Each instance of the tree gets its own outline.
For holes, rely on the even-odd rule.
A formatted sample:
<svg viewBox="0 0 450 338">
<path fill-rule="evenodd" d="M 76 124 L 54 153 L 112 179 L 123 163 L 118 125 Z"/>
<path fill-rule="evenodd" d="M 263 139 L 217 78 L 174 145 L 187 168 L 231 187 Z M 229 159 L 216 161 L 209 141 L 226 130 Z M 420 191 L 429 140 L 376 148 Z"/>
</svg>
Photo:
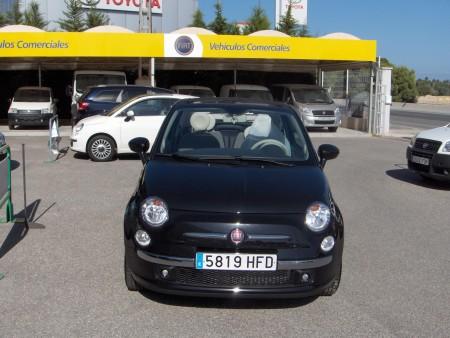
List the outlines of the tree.
<svg viewBox="0 0 450 338">
<path fill-rule="evenodd" d="M 108 16 L 105 14 L 100 12 L 96 7 L 96 5 L 97 1 L 93 0 L 88 0 L 87 3 L 89 7 L 89 9 L 86 15 L 86 18 L 85 22 L 86 28 L 91 28 L 99 26 L 108 25 L 110 20 Z"/>
<path fill-rule="evenodd" d="M 304 37 L 311 37 L 311 35 L 308 29 L 307 25 L 301 25 L 300 29 L 298 31 L 297 36 Z"/>
<path fill-rule="evenodd" d="M 293 36 L 297 35 L 298 25 L 298 24 L 297 20 L 293 17 L 292 12 L 292 0 L 290 0 L 289 3 L 287 10 L 285 15 L 281 16 L 279 22 L 277 29 L 278 30 L 288 35 Z"/>
<path fill-rule="evenodd" d="M 214 6 L 215 10 L 215 17 L 214 19 L 208 26 L 209 29 L 218 34 L 224 34 L 228 33 L 229 29 L 229 26 L 226 19 L 223 15 L 223 9 L 221 4 L 218 0 Z"/>
<path fill-rule="evenodd" d="M 206 24 L 204 21 L 202 10 L 198 9 L 194 12 L 193 19 L 193 20 L 190 26 L 193 27 L 195 27 L 206 28 Z"/>
<path fill-rule="evenodd" d="M 266 30 L 270 28 L 270 23 L 269 19 L 266 14 L 264 9 L 259 6 L 257 6 L 253 8 L 251 16 L 248 19 L 248 25 L 244 30 L 244 34 L 248 35 L 254 32 L 262 30 Z"/>
<path fill-rule="evenodd" d="M 231 35 L 241 35 L 241 30 L 236 22 L 232 22 L 234 23 L 227 24 L 227 27 L 226 34 Z"/>
<path fill-rule="evenodd" d="M 63 30 L 70 32 L 79 32 L 85 30 L 85 22 L 83 19 L 84 12 L 81 3 L 77 0 L 64 0 L 66 7 L 66 11 L 63 11 L 64 18 L 58 21 L 58 23 Z"/>
<path fill-rule="evenodd" d="M 33 26 L 38 28 L 43 29 L 47 26 L 48 23 L 44 20 L 42 15 L 40 11 L 39 5 L 36 1 L 32 1 L 29 5 L 28 9 L 25 11 L 24 16 L 24 22 L 26 25 Z"/>
<path fill-rule="evenodd" d="M 0 27 L 5 26 L 7 24 L 7 20 L 5 16 L 1 13 L 0 14 Z"/>
<path fill-rule="evenodd" d="M 394 67 L 393 71 L 392 90 L 392 94 L 394 101 L 401 102 L 416 102 L 416 98 L 418 95 L 416 84 L 416 78 L 414 70 L 412 70 L 404 66 Z"/>
<path fill-rule="evenodd" d="M 19 0 L 16 0 L 13 5 L 11 11 L 7 13 L 7 23 L 9 24 L 16 25 L 23 24 L 23 14 L 20 10 L 20 5 Z"/>
</svg>

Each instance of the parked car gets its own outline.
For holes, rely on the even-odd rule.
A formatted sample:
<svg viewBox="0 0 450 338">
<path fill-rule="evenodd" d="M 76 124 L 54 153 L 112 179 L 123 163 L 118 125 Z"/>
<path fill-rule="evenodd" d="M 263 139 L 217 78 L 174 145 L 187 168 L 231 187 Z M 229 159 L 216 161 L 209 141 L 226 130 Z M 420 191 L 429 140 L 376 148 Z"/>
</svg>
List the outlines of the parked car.
<svg viewBox="0 0 450 338">
<path fill-rule="evenodd" d="M 99 85 L 88 89 L 86 93 L 81 97 L 77 104 L 78 117 L 76 118 L 76 122 L 84 118 L 95 115 L 99 115 L 107 113 L 113 108 L 119 104 L 137 96 L 148 94 L 148 95 L 157 94 L 170 94 L 174 92 L 167 89 L 147 86 L 129 85 Z"/>
<path fill-rule="evenodd" d="M 412 138 L 407 150 L 406 156 L 408 161 L 408 168 L 415 171 L 425 178 L 429 178 L 437 180 L 450 181 L 450 124 L 445 126 L 433 129 L 422 131 Z"/>
<path fill-rule="evenodd" d="M 234 85 L 233 83 L 229 85 L 225 85 L 221 87 L 220 92 L 220 97 L 233 97 L 246 98 L 255 100 L 270 101 L 274 101 L 271 93 L 267 87 L 257 85 L 239 84 Z"/>
<path fill-rule="evenodd" d="M 176 93 L 186 95 L 190 95 L 198 97 L 214 97 L 216 96 L 212 90 L 208 87 L 201 86 L 187 85 L 176 85 L 169 88 L 172 90 Z"/>
<path fill-rule="evenodd" d="M 56 103 L 57 101 L 53 96 L 52 90 L 47 87 L 19 87 L 15 93 L 8 111 L 8 121 L 9 129 L 14 129 L 15 126 L 48 126 L 50 118 L 56 115 Z"/>
<path fill-rule="evenodd" d="M 71 106 L 72 124 L 76 123 L 78 120 L 77 112 L 78 114 L 77 104 L 82 95 L 85 94 L 88 89 L 93 86 L 102 85 L 127 85 L 126 73 L 118 71 L 88 70 L 79 70 L 74 72 L 73 80 L 72 85 L 67 87 L 66 91 L 67 95 L 71 97 Z"/>
<path fill-rule="evenodd" d="M 323 170 L 326 161 L 337 157 L 339 150 L 333 145 L 320 145 L 318 157 L 300 118 L 292 108 L 283 104 L 243 103 L 236 99 L 200 99 L 179 101 L 171 110 L 160 131 L 150 154 L 146 156 L 150 143 L 144 137 L 131 140 L 129 147 L 139 154 L 145 164 L 138 186 L 125 211 L 124 229 L 125 241 L 125 281 L 129 290 L 149 289 L 158 292 L 177 295 L 224 297 L 263 297 L 288 298 L 318 295 L 333 295 L 338 288 L 341 276 L 344 228 L 342 216 L 333 198 Z"/>
<path fill-rule="evenodd" d="M 272 92 L 276 101 L 279 101 L 287 103 L 293 106 L 300 114 L 305 127 L 327 127 L 329 131 L 336 132 L 339 126 L 341 121 L 339 108 L 336 105 L 326 90 L 320 86 L 300 84 L 277 84 L 272 87 Z"/>
<path fill-rule="evenodd" d="M 130 140 L 139 136 L 146 137 L 153 142 L 164 119 L 171 106 L 178 100 L 193 97 L 175 94 L 162 94 L 160 95 L 144 95 L 136 97 L 117 106 L 108 113 L 104 115 L 98 115 L 89 117 L 82 120 L 75 125 L 72 132 L 71 143 L 71 149 L 76 152 L 87 153 L 93 161 L 109 161 L 115 158 L 116 154 L 130 153 L 132 152 L 128 146 Z"/>
</svg>

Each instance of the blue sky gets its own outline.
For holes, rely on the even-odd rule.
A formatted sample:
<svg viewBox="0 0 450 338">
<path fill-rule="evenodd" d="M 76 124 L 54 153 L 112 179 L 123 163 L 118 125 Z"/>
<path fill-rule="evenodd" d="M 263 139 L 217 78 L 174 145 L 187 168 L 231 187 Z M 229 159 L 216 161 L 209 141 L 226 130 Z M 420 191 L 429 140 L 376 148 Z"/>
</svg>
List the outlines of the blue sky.
<svg viewBox="0 0 450 338">
<path fill-rule="evenodd" d="M 308 29 L 315 35 L 322 35 L 336 31 L 351 33 L 363 39 L 373 39 L 378 41 L 378 54 L 387 58 L 396 65 L 405 65 L 415 70 L 419 79 L 427 76 L 431 78 L 450 79 L 450 0 L 380 0 L 376 1 L 364 0 L 308 0 Z M 230 21 L 245 21 L 250 15 L 252 8 L 259 3 L 265 9 L 270 19 L 274 22 L 275 10 L 275 0 L 222 0 L 225 16 Z M 206 22 L 212 21 L 214 13 L 213 6 L 216 0 L 198 0 L 200 9 L 204 12 Z"/>
</svg>

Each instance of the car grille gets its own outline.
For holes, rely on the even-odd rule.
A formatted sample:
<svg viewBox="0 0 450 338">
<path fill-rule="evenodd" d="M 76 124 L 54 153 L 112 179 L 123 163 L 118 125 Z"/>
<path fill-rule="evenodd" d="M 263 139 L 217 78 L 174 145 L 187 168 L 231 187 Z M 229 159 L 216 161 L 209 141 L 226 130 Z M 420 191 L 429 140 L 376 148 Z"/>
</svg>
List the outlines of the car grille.
<svg viewBox="0 0 450 338">
<path fill-rule="evenodd" d="M 228 271 L 206 270 L 199 270 L 187 268 L 175 268 L 173 271 L 172 276 L 178 284 L 197 286 L 216 287 L 236 287 L 241 286 L 262 287 L 285 286 L 291 286 L 295 284 L 294 280 L 290 271 L 285 270 L 275 271 Z"/>
<path fill-rule="evenodd" d="M 335 121 L 333 120 L 325 121 L 321 120 L 317 120 L 313 122 L 318 125 L 326 125 L 335 124 Z"/>
<path fill-rule="evenodd" d="M 312 112 L 314 116 L 335 116 L 334 111 L 330 110 L 313 110 Z"/>
<path fill-rule="evenodd" d="M 442 142 L 432 140 L 424 139 L 416 139 L 414 146 L 415 149 L 428 151 L 431 152 L 436 153 L 439 149 L 442 143 Z"/>
<path fill-rule="evenodd" d="M 18 110 L 17 113 L 22 114 L 41 114 L 41 110 Z"/>
<path fill-rule="evenodd" d="M 411 154 L 415 156 L 423 157 L 426 158 L 431 159 L 433 158 L 433 154 L 432 153 L 428 153 L 419 151 L 413 150 Z"/>
</svg>

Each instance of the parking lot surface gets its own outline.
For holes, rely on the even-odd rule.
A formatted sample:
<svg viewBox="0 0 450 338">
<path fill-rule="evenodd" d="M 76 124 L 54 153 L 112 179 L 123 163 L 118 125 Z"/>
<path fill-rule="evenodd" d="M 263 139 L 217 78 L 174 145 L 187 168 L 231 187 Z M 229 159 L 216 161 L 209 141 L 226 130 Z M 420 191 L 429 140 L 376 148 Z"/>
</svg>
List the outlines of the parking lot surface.
<svg viewBox="0 0 450 338">
<path fill-rule="evenodd" d="M 340 288 L 334 297 L 300 300 L 225 300 L 181 298 L 128 292 L 123 281 L 123 251 L 122 219 L 125 206 L 136 185 L 142 165 L 136 157 L 127 156 L 110 163 L 95 163 L 69 152 L 55 163 L 47 163 L 47 139 L 43 137 L 7 137 L 13 151 L 13 188 L 15 212 L 19 215 L 23 208 L 20 143 L 26 143 L 27 159 L 28 213 L 46 228 L 25 230 L 20 224 L 0 224 L 0 272 L 5 276 L 0 281 L 0 336 L 147 336 L 170 337 L 241 337 L 359 336 L 448 337 L 450 330 L 450 250 L 450 185 L 428 183 L 406 169 L 405 150 L 408 142 L 396 139 L 366 138 L 334 138 L 314 137 L 314 144 L 334 143 L 342 150 L 338 159 L 329 162 L 325 168 L 331 187 L 345 219 L 345 241 L 343 275 Z M 63 145 L 68 145 L 68 139 L 64 139 Z"/>
</svg>

